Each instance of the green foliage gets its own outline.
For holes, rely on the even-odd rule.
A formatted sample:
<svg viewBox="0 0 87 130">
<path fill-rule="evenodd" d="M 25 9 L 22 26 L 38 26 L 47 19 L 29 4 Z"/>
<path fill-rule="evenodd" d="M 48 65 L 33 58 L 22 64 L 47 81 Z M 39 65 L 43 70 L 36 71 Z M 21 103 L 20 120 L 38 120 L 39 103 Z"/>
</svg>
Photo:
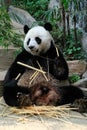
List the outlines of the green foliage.
<svg viewBox="0 0 87 130">
<path fill-rule="evenodd" d="M 68 9 L 69 5 L 69 2 L 71 1 L 67 0 L 62 0 L 62 2 L 64 6 L 65 9 Z"/>
<path fill-rule="evenodd" d="M 71 83 L 78 82 L 76 81 L 80 80 L 80 76 L 78 74 L 74 74 L 70 76 L 69 79 Z"/>
<path fill-rule="evenodd" d="M 46 10 L 44 14 L 44 18 L 47 22 L 48 21 L 53 25 L 53 29 L 51 33 L 55 40 L 55 42 L 62 50 L 66 58 L 66 59 L 70 60 L 81 59 L 85 59 L 85 55 L 83 54 L 82 49 L 80 38 L 82 34 L 82 33 L 81 31 L 77 29 L 76 32 L 77 30 L 77 37 L 78 39 L 76 44 L 75 35 L 74 29 L 70 29 L 70 34 L 69 36 L 66 30 L 66 40 L 65 47 L 63 47 L 63 36 L 64 38 L 63 31 L 63 26 L 62 28 L 61 24 L 59 24 L 61 21 L 61 9 L 60 9 L 56 7 L 52 9 L 49 9 L 47 12 Z M 65 1 L 64 5 L 67 10 L 68 7 L 68 2 L 67 0 L 63 0 L 64 3 Z"/>
<path fill-rule="evenodd" d="M 20 38 L 21 38 L 20 35 L 17 34 L 12 31 L 12 28 L 10 19 L 8 14 L 5 8 L 4 7 L 0 7 L 0 46 L 3 46 L 7 48 L 8 46 L 12 44 L 17 45 L 22 44 L 22 42 Z"/>
<path fill-rule="evenodd" d="M 66 59 L 72 60 L 79 59 L 83 58 L 81 51 L 82 51 L 81 43 L 79 39 L 78 38 L 77 44 L 75 41 L 74 32 L 72 29 L 71 32 L 70 36 L 67 36 L 66 43 L 65 47 L 66 46 L 63 50 L 64 51 L 64 55 L 68 58 Z M 81 35 L 81 33 L 79 30 L 78 32 L 78 36 L 80 39 Z"/>
<path fill-rule="evenodd" d="M 5 8 L 0 7 L 0 45 L 8 46 L 9 42 L 8 44 L 8 40 L 11 35 L 11 26 L 9 17 L 5 9 Z"/>
<path fill-rule="evenodd" d="M 50 0 L 15 0 L 14 4 L 17 6 L 27 10 L 29 13 L 39 21 L 40 20 L 41 22 L 41 18 L 42 18 L 45 11 L 46 9 L 47 11 L 48 5 L 48 1 Z"/>
</svg>

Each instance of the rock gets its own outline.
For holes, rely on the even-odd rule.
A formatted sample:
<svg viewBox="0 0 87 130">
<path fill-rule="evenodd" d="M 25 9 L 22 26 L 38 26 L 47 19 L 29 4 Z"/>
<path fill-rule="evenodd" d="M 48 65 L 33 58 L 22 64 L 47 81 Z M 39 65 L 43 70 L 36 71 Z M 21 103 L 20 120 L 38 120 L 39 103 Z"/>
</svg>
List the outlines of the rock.
<svg viewBox="0 0 87 130">
<path fill-rule="evenodd" d="M 21 29 L 24 25 L 28 25 L 30 27 L 34 24 L 36 23 L 37 24 L 36 20 L 26 11 L 22 9 L 17 8 L 13 6 L 9 6 L 9 14 L 12 21 L 13 22 L 17 22 L 17 24 L 18 22 L 17 27 L 19 23 L 20 24 L 19 27 L 20 28 L 21 26 Z M 14 25 L 14 24 L 13 23 L 13 25 Z M 23 29 L 22 28 L 22 30 L 23 30 Z"/>
<path fill-rule="evenodd" d="M 86 70 L 87 63 L 85 61 L 73 60 L 74 61 L 69 61 L 67 62 L 69 67 L 69 76 L 71 76 L 73 74 L 78 74 L 79 76 L 83 76 L 82 75 Z"/>
<path fill-rule="evenodd" d="M 72 85 L 79 87 L 83 90 L 85 97 L 87 97 L 87 68 L 86 66 L 86 70 L 83 74 L 82 77 L 83 78 L 79 80 Z"/>
<path fill-rule="evenodd" d="M 13 27 L 14 32 L 18 33 L 16 34 L 20 34 L 24 35 L 24 33 L 23 29 L 24 25 L 17 22 L 13 20 L 10 21 L 12 21 L 11 24 Z"/>
<path fill-rule="evenodd" d="M 81 40 L 82 44 L 83 51 L 84 50 L 87 54 L 87 33 L 84 33 Z"/>
<path fill-rule="evenodd" d="M 83 79 L 82 79 L 74 83 L 73 85 L 85 88 L 87 88 L 87 78 Z"/>
<path fill-rule="evenodd" d="M 81 88 L 83 92 L 86 98 L 87 98 L 87 78 L 83 79 L 82 79 L 74 83 L 73 85 L 80 88 L 80 90 Z"/>
<path fill-rule="evenodd" d="M 48 7 L 48 9 L 52 9 L 56 7 L 59 7 L 59 0 L 50 0 Z"/>
<path fill-rule="evenodd" d="M 0 82 L 2 82 L 3 81 L 5 76 L 7 72 L 7 70 L 3 70 L 5 71 L 0 71 Z"/>
<path fill-rule="evenodd" d="M 85 73 L 83 73 L 82 77 L 83 79 L 87 78 L 87 71 L 86 69 Z"/>
<path fill-rule="evenodd" d="M 7 49 L 9 50 L 5 49 L 0 49 L 0 71 L 2 71 L 7 70 L 15 58 L 14 52 L 18 49 L 16 48 L 11 48 L 13 49 L 9 48 Z"/>
</svg>

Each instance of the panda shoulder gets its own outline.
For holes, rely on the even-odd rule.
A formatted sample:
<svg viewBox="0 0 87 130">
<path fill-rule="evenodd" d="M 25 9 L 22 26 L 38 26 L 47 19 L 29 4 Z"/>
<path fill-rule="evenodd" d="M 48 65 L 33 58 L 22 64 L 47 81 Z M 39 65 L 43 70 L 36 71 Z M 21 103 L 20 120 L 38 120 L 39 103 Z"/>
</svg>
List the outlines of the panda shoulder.
<svg viewBox="0 0 87 130">
<path fill-rule="evenodd" d="M 18 60 L 22 60 L 29 59 L 31 56 L 31 54 L 24 49 L 16 56 L 16 58 L 17 62 Z"/>
</svg>

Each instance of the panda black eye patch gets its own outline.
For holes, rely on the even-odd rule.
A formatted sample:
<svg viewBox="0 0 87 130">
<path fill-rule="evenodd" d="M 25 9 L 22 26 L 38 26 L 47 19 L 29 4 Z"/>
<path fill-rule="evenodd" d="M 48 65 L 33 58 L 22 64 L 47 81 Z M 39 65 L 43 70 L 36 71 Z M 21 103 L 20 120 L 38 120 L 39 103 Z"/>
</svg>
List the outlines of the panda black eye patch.
<svg viewBox="0 0 87 130">
<path fill-rule="evenodd" d="M 29 45 L 30 39 L 30 37 L 27 42 L 27 45 Z"/>
<path fill-rule="evenodd" d="M 35 37 L 36 42 L 39 44 L 41 43 L 41 39 L 39 37 Z"/>
</svg>

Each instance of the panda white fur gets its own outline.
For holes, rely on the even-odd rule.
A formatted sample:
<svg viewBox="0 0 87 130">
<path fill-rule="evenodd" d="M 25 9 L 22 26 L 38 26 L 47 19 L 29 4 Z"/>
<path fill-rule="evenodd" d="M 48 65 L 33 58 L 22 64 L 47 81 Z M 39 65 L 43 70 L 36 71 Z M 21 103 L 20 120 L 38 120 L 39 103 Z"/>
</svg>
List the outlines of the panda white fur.
<svg viewBox="0 0 87 130">
<path fill-rule="evenodd" d="M 51 41 L 54 42 L 52 37 L 49 32 L 50 31 L 48 31 L 44 28 L 41 26 L 35 26 L 37 27 L 33 27 L 31 30 L 30 29 L 26 35 L 24 42 L 24 46 L 25 50 L 33 55 L 41 55 L 41 53 L 44 53 L 45 54 L 49 49 L 51 45 Z M 26 27 L 25 25 L 25 29 L 26 31 Z"/>
<path fill-rule="evenodd" d="M 4 86 L 3 95 L 6 103 L 11 106 L 20 106 L 19 101 L 21 97 L 22 99 L 25 94 L 25 99 L 26 99 L 27 96 L 28 101 L 26 100 L 23 100 L 28 102 L 22 105 L 30 105 L 32 104 L 43 105 L 46 99 L 48 101 L 45 105 L 54 105 L 63 104 L 67 103 L 72 102 L 77 98 L 79 98 L 83 97 L 83 94 L 81 90 L 75 87 L 67 86 L 62 86 L 61 89 L 59 85 L 57 89 L 56 89 L 55 85 L 54 87 L 50 84 L 46 83 L 36 84 L 36 86 L 31 87 L 31 89 L 22 86 L 18 86 L 17 83 L 19 79 L 15 80 L 15 79 L 20 72 L 22 76 L 26 69 L 26 68 L 16 63 L 19 61 L 23 63 L 27 64 L 36 68 L 39 68 L 37 61 L 38 61 L 44 71 L 48 72 L 53 75 L 56 79 L 60 80 L 64 80 L 68 78 L 68 72 L 69 74 L 68 66 L 62 54 L 58 48 L 59 56 L 57 53 L 53 38 L 49 32 L 50 30 L 51 32 L 52 28 L 51 24 L 47 23 L 43 26 L 45 27 L 39 26 L 34 27 L 30 29 L 29 29 L 27 25 L 24 26 L 24 31 L 26 35 L 24 41 L 24 48 L 22 52 L 17 56 L 12 64 L 8 70 L 4 80 Z M 41 100 L 37 100 L 37 104 L 34 100 L 35 97 L 36 99 L 35 93 L 39 93 L 40 94 L 36 94 L 38 99 L 38 96 L 42 101 L 43 99 L 43 104 L 39 103 L 39 101 Z M 52 103 L 50 104 L 48 99 L 52 99 Z M 17 95 L 20 94 L 21 92 L 21 95 Z M 50 92 L 51 94 L 51 95 L 49 94 Z M 38 90 L 39 88 L 39 92 Z"/>
</svg>

